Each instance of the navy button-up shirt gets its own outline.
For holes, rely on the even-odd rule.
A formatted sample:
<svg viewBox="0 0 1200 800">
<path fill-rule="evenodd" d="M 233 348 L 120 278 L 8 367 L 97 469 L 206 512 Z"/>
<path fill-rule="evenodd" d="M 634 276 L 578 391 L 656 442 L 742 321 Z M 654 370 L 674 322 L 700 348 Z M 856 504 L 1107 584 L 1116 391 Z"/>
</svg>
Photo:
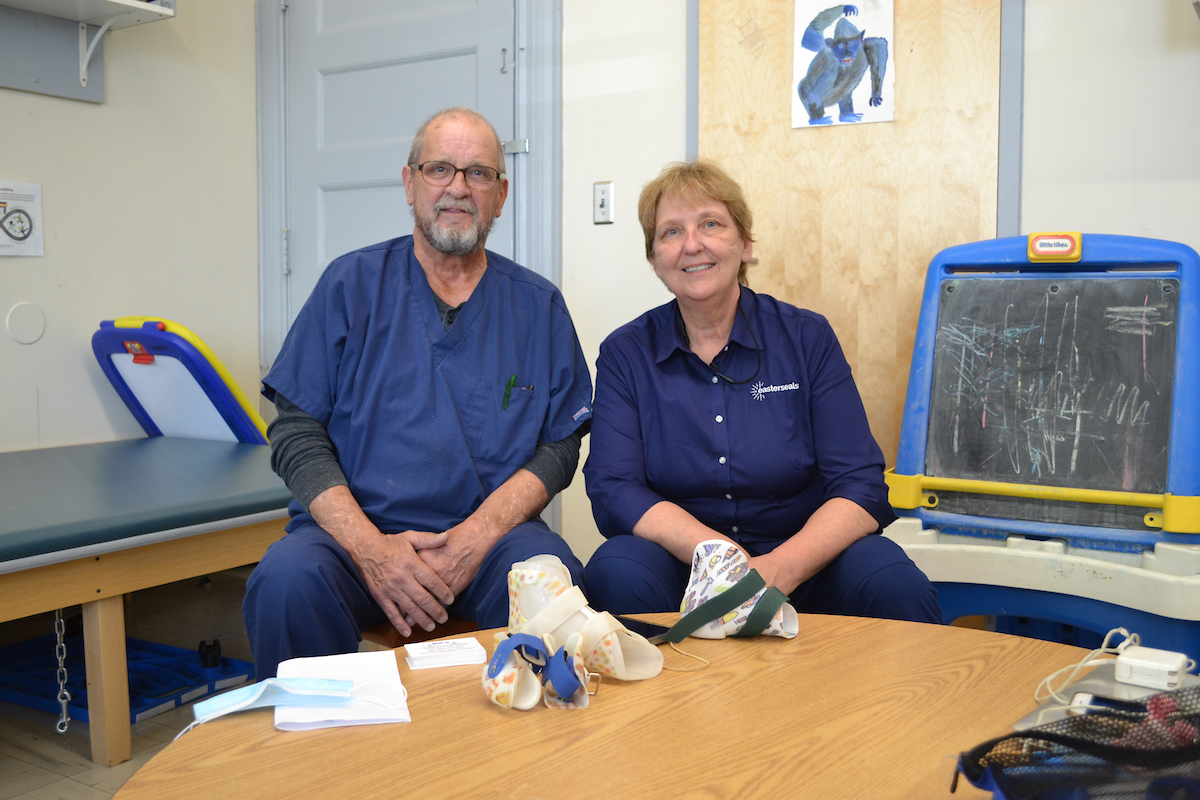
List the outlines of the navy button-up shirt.
<svg viewBox="0 0 1200 800">
<path fill-rule="evenodd" d="M 744 545 L 752 554 L 766 553 L 800 530 L 814 511 L 830 498 L 841 497 L 859 504 L 883 527 L 896 518 L 888 502 L 881 450 L 873 438 L 850 369 L 831 326 L 822 316 L 741 288 L 740 309 L 727 346 L 709 366 L 693 353 L 685 340 L 676 300 L 654 309 L 612 333 L 601 346 L 597 369 L 590 450 L 584 473 L 597 525 L 605 537 L 632 533 L 633 526 L 654 504 L 665 500 L 677 504 L 706 525 Z"/>
</svg>

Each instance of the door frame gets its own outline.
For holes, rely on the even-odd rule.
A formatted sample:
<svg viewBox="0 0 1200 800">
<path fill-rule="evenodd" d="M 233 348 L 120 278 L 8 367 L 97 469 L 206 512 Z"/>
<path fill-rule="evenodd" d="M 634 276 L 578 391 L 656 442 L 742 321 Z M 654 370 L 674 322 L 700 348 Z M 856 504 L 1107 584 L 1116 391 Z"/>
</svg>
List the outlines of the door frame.
<svg viewBox="0 0 1200 800">
<path fill-rule="evenodd" d="M 508 205 L 517 215 L 514 236 L 514 259 L 561 286 L 562 145 L 561 128 L 562 0 L 515 0 L 514 34 L 516 51 L 514 127 L 516 139 L 529 139 L 530 152 L 513 157 Z M 290 327 L 287 237 L 287 216 L 286 61 L 285 16 L 289 0 L 256 0 L 259 186 L 260 372 L 265 377 Z"/>
<path fill-rule="evenodd" d="M 530 151 L 514 157 L 508 204 L 518 215 L 514 229 L 514 258 L 561 287 L 562 191 L 562 0 L 515 0 L 514 32 L 516 52 L 514 127 L 516 139 L 529 139 Z M 287 216 L 286 61 L 285 16 L 289 0 L 255 0 L 258 109 L 259 203 L 259 311 L 260 375 L 266 376 L 290 328 L 287 238 Z M 541 516 L 554 531 L 561 531 L 561 497 L 555 496 Z"/>
</svg>

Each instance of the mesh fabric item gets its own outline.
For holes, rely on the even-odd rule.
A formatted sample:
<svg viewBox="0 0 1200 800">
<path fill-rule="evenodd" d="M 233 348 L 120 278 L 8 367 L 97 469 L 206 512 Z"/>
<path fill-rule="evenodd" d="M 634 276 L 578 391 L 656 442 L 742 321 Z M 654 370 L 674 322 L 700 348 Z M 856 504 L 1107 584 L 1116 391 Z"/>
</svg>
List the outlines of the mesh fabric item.
<svg viewBox="0 0 1200 800">
<path fill-rule="evenodd" d="M 995 789 L 1007 800 L 1050 800 L 1059 798 L 1185 800 L 1200 798 L 1200 687 L 1194 687 L 1150 696 L 1138 710 L 1106 710 L 1075 716 L 986 742 L 961 755 L 958 768 L 974 785 Z"/>
</svg>

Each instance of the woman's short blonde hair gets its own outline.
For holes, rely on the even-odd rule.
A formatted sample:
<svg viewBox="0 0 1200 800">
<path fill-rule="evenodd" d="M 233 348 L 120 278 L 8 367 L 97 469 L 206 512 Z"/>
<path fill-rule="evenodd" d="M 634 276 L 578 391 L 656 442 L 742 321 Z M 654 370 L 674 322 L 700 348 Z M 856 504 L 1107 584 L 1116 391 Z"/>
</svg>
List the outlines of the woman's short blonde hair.
<svg viewBox="0 0 1200 800">
<path fill-rule="evenodd" d="M 743 239 L 748 242 L 754 242 L 752 234 L 752 214 L 739 184 L 714 162 L 702 159 L 691 163 L 675 162 L 667 165 L 658 176 L 644 186 L 638 201 L 638 214 L 645 238 L 646 256 L 649 261 L 653 255 L 657 204 L 662 197 L 668 195 L 689 198 L 707 197 L 724 203 Z M 746 286 L 746 264 L 742 263 L 738 273 L 738 282 Z"/>
</svg>

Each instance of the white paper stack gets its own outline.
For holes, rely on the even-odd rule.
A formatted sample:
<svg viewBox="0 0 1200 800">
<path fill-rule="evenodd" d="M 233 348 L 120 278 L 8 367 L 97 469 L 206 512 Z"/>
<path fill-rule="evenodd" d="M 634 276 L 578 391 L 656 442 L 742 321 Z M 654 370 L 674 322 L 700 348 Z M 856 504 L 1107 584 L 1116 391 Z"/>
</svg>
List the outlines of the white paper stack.
<svg viewBox="0 0 1200 800">
<path fill-rule="evenodd" d="M 389 650 L 318 657 L 290 659 L 279 664 L 278 678 L 317 678 L 353 681 L 352 701 L 344 704 L 324 706 L 275 706 L 275 726 L 281 730 L 305 730 L 330 727 L 412 721 L 407 705 L 407 692 L 400 679 L 394 652 Z"/>
<path fill-rule="evenodd" d="M 435 667 L 482 664 L 487 661 L 486 651 L 476 638 L 467 638 L 433 641 L 409 644 L 405 646 L 407 655 L 406 661 L 411 669 L 421 669 Z"/>
</svg>

